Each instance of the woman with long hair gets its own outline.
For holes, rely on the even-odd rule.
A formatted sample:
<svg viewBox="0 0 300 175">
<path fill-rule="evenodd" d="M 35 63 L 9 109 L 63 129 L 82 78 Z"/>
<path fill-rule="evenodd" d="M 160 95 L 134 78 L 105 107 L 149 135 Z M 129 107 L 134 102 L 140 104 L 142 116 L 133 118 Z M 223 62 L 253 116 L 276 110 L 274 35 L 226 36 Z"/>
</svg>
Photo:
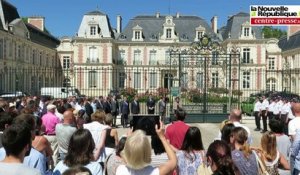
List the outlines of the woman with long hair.
<svg viewBox="0 0 300 175">
<path fill-rule="evenodd" d="M 102 168 L 100 164 L 96 162 L 93 162 L 94 158 L 93 153 L 95 146 L 91 133 L 86 129 L 78 129 L 78 130 L 74 132 L 74 133 L 70 139 L 69 147 L 68 148 L 68 152 L 64 160 L 59 162 L 56 166 L 54 170 L 54 175 L 59 175 L 63 173 L 68 169 L 71 167 L 78 166 L 84 166 L 90 170 L 93 175 L 102 175 Z"/>
<path fill-rule="evenodd" d="M 268 131 L 264 133 L 261 139 L 261 150 L 257 152 L 260 154 L 258 154 L 264 163 L 266 167 L 266 169 L 269 173 L 270 174 L 275 175 L 279 175 L 278 168 L 279 163 L 284 169 L 289 170 L 290 168 L 289 164 L 283 155 L 277 150 L 276 141 L 276 136 L 273 132 L 269 131 Z"/>
<path fill-rule="evenodd" d="M 230 140 L 231 145 L 233 149 L 231 153 L 232 159 L 236 167 L 238 168 L 241 175 L 256 175 L 258 174 L 258 170 L 256 158 L 255 154 L 254 154 L 250 148 L 250 145 L 247 143 L 248 135 L 247 131 L 243 128 L 241 127 L 237 127 L 232 130 Z"/>
<path fill-rule="evenodd" d="M 231 156 L 231 150 L 228 144 L 224 141 L 219 140 L 215 140 L 215 141 L 211 143 L 209 147 L 208 146 L 207 155 L 206 153 L 208 164 L 210 165 L 212 172 L 213 170 L 213 175 L 235 175 L 234 165 Z"/>
<path fill-rule="evenodd" d="M 191 175 L 196 175 L 197 173 L 197 169 L 199 165 L 203 163 L 203 160 L 205 156 L 204 149 L 202 141 L 201 133 L 198 127 L 190 127 L 187 131 L 180 151 L 177 152 L 177 161 L 178 159 L 177 166 L 177 174 L 182 175 L 188 174 Z"/>
<path fill-rule="evenodd" d="M 114 175 L 116 174 L 116 170 L 119 165 L 124 165 L 125 163 L 122 157 L 121 156 L 121 151 L 123 151 L 126 141 L 127 138 L 126 137 L 122 137 L 118 143 L 118 145 L 116 147 L 115 152 L 108 156 L 105 163 L 105 174 L 108 175 Z"/>
<path fill-rule="evenodd" d="M 161 140 L 166 151 L 169 159 L 166 163 L 162 164 L 158 167 L 154 167 L 150 165 L 151 161 L 151 146 L 149 140 L 145 134 L 142 130 L 138 130 L 134 131 L 132 135 L 127 138 L 124 149 L 121 156 L 125 159 L 126 165 L 121 165 L 117 168 L 116 175 L 167 175 L 174 171 L 177 161 L 176 156 L 166 139 L 164 135 L 164 127 L 161 121 L 160 126 L 162 127 L 159 129 L 156 128 L 156 132 Z"/>
</svg>

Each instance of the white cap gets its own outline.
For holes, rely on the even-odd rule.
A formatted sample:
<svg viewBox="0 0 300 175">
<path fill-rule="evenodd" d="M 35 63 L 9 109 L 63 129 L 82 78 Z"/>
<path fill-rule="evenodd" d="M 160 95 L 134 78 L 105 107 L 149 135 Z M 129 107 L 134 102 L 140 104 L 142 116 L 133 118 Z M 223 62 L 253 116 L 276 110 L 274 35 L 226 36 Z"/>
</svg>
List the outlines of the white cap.
<svg viewBox="0 0 300 175">
<path fill-rule="evenodd" d="M 57 109 L 56 108 L 56 106 L 52 104 L 48 104 L 50 105 L 47 105 L 47 110 Z"/>
</svg>

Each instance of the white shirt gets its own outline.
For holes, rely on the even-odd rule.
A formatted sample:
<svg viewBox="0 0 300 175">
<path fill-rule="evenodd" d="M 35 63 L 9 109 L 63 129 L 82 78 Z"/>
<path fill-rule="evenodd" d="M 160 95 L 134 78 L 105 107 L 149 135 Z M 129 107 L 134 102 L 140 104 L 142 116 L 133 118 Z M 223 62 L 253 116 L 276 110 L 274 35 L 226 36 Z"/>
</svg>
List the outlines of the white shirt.
<svg viewBox="0 0 300 175">
<path fill-rule="evenodd" d="M 87 124 L 84 124 L 83 127 L 84 129 L 88 129 L 91 133 L 92 136 L 95 143 L 95 147 L 97 147 L 100 143 L 101 139 L 101 135 L 104 130 L 108 128 L 108 126 L 106 125 L 100 124 L 99 122 L 95 121 L 92 122 Z M 98 160 L 96 161 L 101 162 L 105 161 L 105 157 L 104 154 L 103 156 L 104 152 L 102 152 Z"/>
<path fill-rule="evenodd" d="M 261 111 L 262 110 L 267 110 L 267 109 L 269 105 L 269 103 L 267 99 L 264 99 L 262 103 Z"/>
<path fill-rule="evenodd" d="M 269 104 L 268 109 L 270 112 L 273 112 L 276 104 L 273 100 L 273 102 Z"/>
<path fill-rule="evenodd" d="M 289 112 L 291 108 L 290 107 L 286 102 L 285 105 L 284 103 L 281 109 L 281 114 L 285 114 L 284 115 L 288 114 L 288 112 Z"/>
<path fill-rule="evenodd" d="M 142 169 L 138 170 L 132 169 L 124 165 L 120 165 L 120 167 L 119 165 L 116 171 L 116 175 L 159 175 L 159 169 L 156 167 L 151 166 L 147 166 Z"/>
<path fill-rule="evenodd" d="M 288 127 L 288 133 L 289 131 L 288 135 L 296 135 L 296 130 L 299 129 L 300 129 L 300 116 L 297 117 L 296 115 L 295 118 L 289 122 Z"/>
<path fill-rule="evenodd" d="M 259 101 L 257 101 L 254 106 L 254 110 L 255 112 L 259 112 L 260 111 L 262 107 L 262 103 Z"/>
<path fill-rule="evenodd" d="M 273 110 L 273 114 L 275 115 L 278 115 L 281 111 L 282 106 L 281 103 L 277 102 L 277 104 L 276 102 Z"/>
<path fill-rule="evenodd" d="M 103 173 L 103 171 L 101 165 L 97 162 L 90 162 L 90 163 L 84 166 L 85 167 L 89 169 L 91 171 L 92 175 L 102 175 Z M 62 174 L 67 170 L 70 168 L 64 164 L 63 161 L 60 161 L 55 167 L 53 171 L 53 174 Z"/>
</svg>

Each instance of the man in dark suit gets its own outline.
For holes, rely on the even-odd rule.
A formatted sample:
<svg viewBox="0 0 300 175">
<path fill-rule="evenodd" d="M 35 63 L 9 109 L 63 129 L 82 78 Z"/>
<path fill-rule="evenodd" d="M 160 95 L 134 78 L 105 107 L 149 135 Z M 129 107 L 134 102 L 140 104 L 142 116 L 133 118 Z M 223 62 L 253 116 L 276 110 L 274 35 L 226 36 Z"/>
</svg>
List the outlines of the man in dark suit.
<svg viewBox="0 0 300 175">
<path fill-rule="evenodd" d="M 93 112 L 93 109 L 91 105 L 92 99 L 93 98 L 89 98 L 85 101 L 84 108 L 85 106 L 85 111 L 88 117 L 86 120 L 87 123 L 91 122 L 91 116 Z"/>
<path fill-rule="evenodd" d="M 104 110 L 106 114 L 111 113 L 111 98 L 109 95 L 106 99 L 106 100 L 103 105 L 104 109 Z"/>
<path fill-rule="evenodd" d="M 116 96 L 113 96 L 111 100 L 111 113 L 113 117 L 113 126 L 117 127 L 116 126 L 116 119 L 119 112 L 119 107 L 117 99 L 116 101 Z"/>
<path fill-rule="evenodd" d="M 140 105 L 138 101 L 138 97 L 136 95 L 132 103 L 131 104 L 131 113 L 134 114 L 139 114 L 140 112 Z"/>
<path fill-rule="evenodd" d="M 146 104 L 147 108 L 148 114 L 154 114 L 155 110 L 155 101 L 152 96 L 152 94 L 150 94 L 148 99 L 147 100 Z"/>
<path fill-rule="evenodd" d="M 127 97 L 124 97 L 124 99 L 121 103 L 121 114 L 122 112 L 121 118 L 121 122 L 124 128 L 127 127 L 128 121 L 128 116 L 130 112 L 129 105 L 128 100 L 127 102 Z"/>
<path fill-rule="evenodd" d="M 104 103 L 103 96 L 99 96 L 99 100 L 96 101 L 96 109 L 100 110 L 104 110 L 104 106 L 103 105 Z"/>
</svg>

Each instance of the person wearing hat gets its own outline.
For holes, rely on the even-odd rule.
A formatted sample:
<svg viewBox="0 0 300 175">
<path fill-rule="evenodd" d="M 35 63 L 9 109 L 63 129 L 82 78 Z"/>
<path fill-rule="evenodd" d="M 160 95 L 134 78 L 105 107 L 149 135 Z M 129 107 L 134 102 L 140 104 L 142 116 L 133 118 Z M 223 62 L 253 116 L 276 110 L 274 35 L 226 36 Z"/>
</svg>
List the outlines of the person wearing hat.
<svg viewBox="0 0 300 175">
<path fill-rule="evenodd" d="M 55 115 L 56 106 L 52 104 L 48 104 L 47 107 L 47 113 L 42 116 L 42 123 L 45 127 L 45 136 L 50 143 L 53 151 L 53 156 L 52 156 L 54 163 L 54 165 L 56 165 L 58 156 L 58 145 L 56 137 L 55 128 L 58 123 L 60 123 L 60 122 L 59 118 Z"/>
</svg>

